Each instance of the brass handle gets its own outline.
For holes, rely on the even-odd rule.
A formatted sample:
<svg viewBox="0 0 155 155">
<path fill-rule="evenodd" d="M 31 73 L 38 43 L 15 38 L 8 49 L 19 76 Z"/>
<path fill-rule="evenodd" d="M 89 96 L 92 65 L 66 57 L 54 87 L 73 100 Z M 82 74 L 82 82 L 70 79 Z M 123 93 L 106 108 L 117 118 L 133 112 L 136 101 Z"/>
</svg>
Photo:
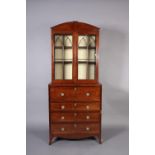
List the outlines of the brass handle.
<svg viewBox="0 0 155 155">
<path fill-rule="evenodd" d="M 62 104 L 61 109 L 64 109 L 66 107 L 63 105 Z"/>
<path fill-rule="evenodd" d="M 64 95 L 63 91 L 61 94 L 60 92 L 60 96 L 64 96 Z"/>
<path fill-rule="evenodd" d="M 77 126 L 77 124 L 74 124 L 74 128 L 78 127 Z"/>
<path fill-rule="evenodd" d="M 89 131 L 91 129 L 88 127 L 86 127 L 86 130 Z"/>
<path fill-rule="evenodd" d="M 74 90 L 75 91 L 78 89 L 75 87 Z"/>
<path fill-rule="evenodd" d="M 87 121 L 89 118 L 90 120 L 90 116 L 86 116 Z"/>
<path fill-rule="evenodd" d="M 61 116 L 61 119 L 64 120 L 64 116 Z"/>
<path fill-rule="evenodd" d="M 86 93 L 86 96 L 90 96 L 90 93 Z"/>
<path fill-rule="evenodd" d="M 74 103 L 74 107 L 78 106 L 77 105 L 77 103 Z"/>
<path fill-rule="evenodd" d="M 61 130 L 62 131 L 64 131 L 66 129 L 62 127 Z"/>
<path fill-rule="evenodd" d="M 77 116 L 77 113 L 74 113 L 74 116 Z"/>
<path fill-rule="evenodd" d="M 90 108 L 90 106 L 87 105 L 86 108 L 88 111 Z"/>
</svg>

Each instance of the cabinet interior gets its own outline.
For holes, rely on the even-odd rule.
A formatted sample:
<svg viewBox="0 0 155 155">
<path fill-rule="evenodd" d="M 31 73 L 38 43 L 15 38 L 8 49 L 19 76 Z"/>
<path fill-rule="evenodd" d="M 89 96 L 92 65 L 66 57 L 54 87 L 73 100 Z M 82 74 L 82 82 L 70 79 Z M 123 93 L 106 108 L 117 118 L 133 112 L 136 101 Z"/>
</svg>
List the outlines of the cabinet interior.
<svg viewBox="0 0 155 155">
<path fill-rule="evenodd" d="M 66 35 L 62 34 L 64 35 L 55 35 L 54 42 L 54 66 L 55 76 L 55 80 L 72 80 L 73 76 L 73 35 Z M 77 79 L 80 80 L 93 80 L 95 79 L 96 65 L 96 36 L 94 35 L 78 35 L 78 41 L 77 50 L 78 54 L 77 61 L 77 68 L 78 72 Z"/>
</svg>

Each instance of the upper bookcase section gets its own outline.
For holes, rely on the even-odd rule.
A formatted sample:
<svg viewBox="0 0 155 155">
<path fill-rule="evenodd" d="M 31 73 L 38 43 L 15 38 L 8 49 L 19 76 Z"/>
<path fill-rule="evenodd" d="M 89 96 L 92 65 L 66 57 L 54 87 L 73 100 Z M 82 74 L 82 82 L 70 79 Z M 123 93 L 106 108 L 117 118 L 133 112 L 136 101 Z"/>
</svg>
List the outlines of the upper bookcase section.
<svg viewBox="0 0 155 155">
<path fill-rule="evenodd" d="M 68 32 L 86 32 L 84 33 L 91 31 L 92 34 L 93 32 L 96 33 L 99 31 L 99 28 L 95 26 L 85 23 L 76 21 L 71 21 L 73 22 L 67 22 L 60 24 L 57 25 L 53 27 L 51 27 L 52 31 L 56 33 L 60 33 L 63 32 L 61 33 L 65 32 L 63 33 Z"/>
</svg>

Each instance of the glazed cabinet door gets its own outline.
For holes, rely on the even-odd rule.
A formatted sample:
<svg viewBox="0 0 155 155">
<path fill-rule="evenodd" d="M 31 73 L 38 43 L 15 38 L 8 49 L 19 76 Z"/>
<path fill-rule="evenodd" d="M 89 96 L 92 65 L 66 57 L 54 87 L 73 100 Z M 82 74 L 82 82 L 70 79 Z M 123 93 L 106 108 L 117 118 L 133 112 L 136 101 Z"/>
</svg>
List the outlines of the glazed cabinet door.
<svg viewBox="0 0 155 155">
<path fill-rule="evenodd" d="M 52 36 L 54 37 L 53 41 L 53 52 L 54 50 L 53 57 L 53 67 L 54 65 L 53 74 L 53 81 L 61 82 L 65 82 L 66 83 L 67 81 L 72 82 L 73 80 L 73 35 L 71 34 L 56 34 Z"/>
<path fill-rule="evenodd" d="M 77 62 L 78 60 L 78 73 L 77 78 L 79 83 L 82 82 L 92 82 L 96 80 L 96 48 L 96 35 L 86 35 L 79 34 L 78 37 L 78 47 L 77 51 L 78 55 Z"/>
</svg>

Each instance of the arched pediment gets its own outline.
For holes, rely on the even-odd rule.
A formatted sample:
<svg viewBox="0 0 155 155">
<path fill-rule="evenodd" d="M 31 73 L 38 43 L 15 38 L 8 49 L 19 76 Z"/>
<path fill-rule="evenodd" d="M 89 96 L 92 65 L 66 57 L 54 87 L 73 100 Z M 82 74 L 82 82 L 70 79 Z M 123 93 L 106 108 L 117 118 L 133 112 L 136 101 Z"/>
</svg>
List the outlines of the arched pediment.
<svg viewBox="0 0 155 155">
<path fill-rule="evenodd" d="M 52 27 L 50 28 L 54 31 L 95 31 L 93 32 L 97 31 L 96 32 L 100 29 L 97 27 L 86 23 L 75 21 L 71 21 L 73 22 L 68 22 L 62 23 Z"/>
</svg>

